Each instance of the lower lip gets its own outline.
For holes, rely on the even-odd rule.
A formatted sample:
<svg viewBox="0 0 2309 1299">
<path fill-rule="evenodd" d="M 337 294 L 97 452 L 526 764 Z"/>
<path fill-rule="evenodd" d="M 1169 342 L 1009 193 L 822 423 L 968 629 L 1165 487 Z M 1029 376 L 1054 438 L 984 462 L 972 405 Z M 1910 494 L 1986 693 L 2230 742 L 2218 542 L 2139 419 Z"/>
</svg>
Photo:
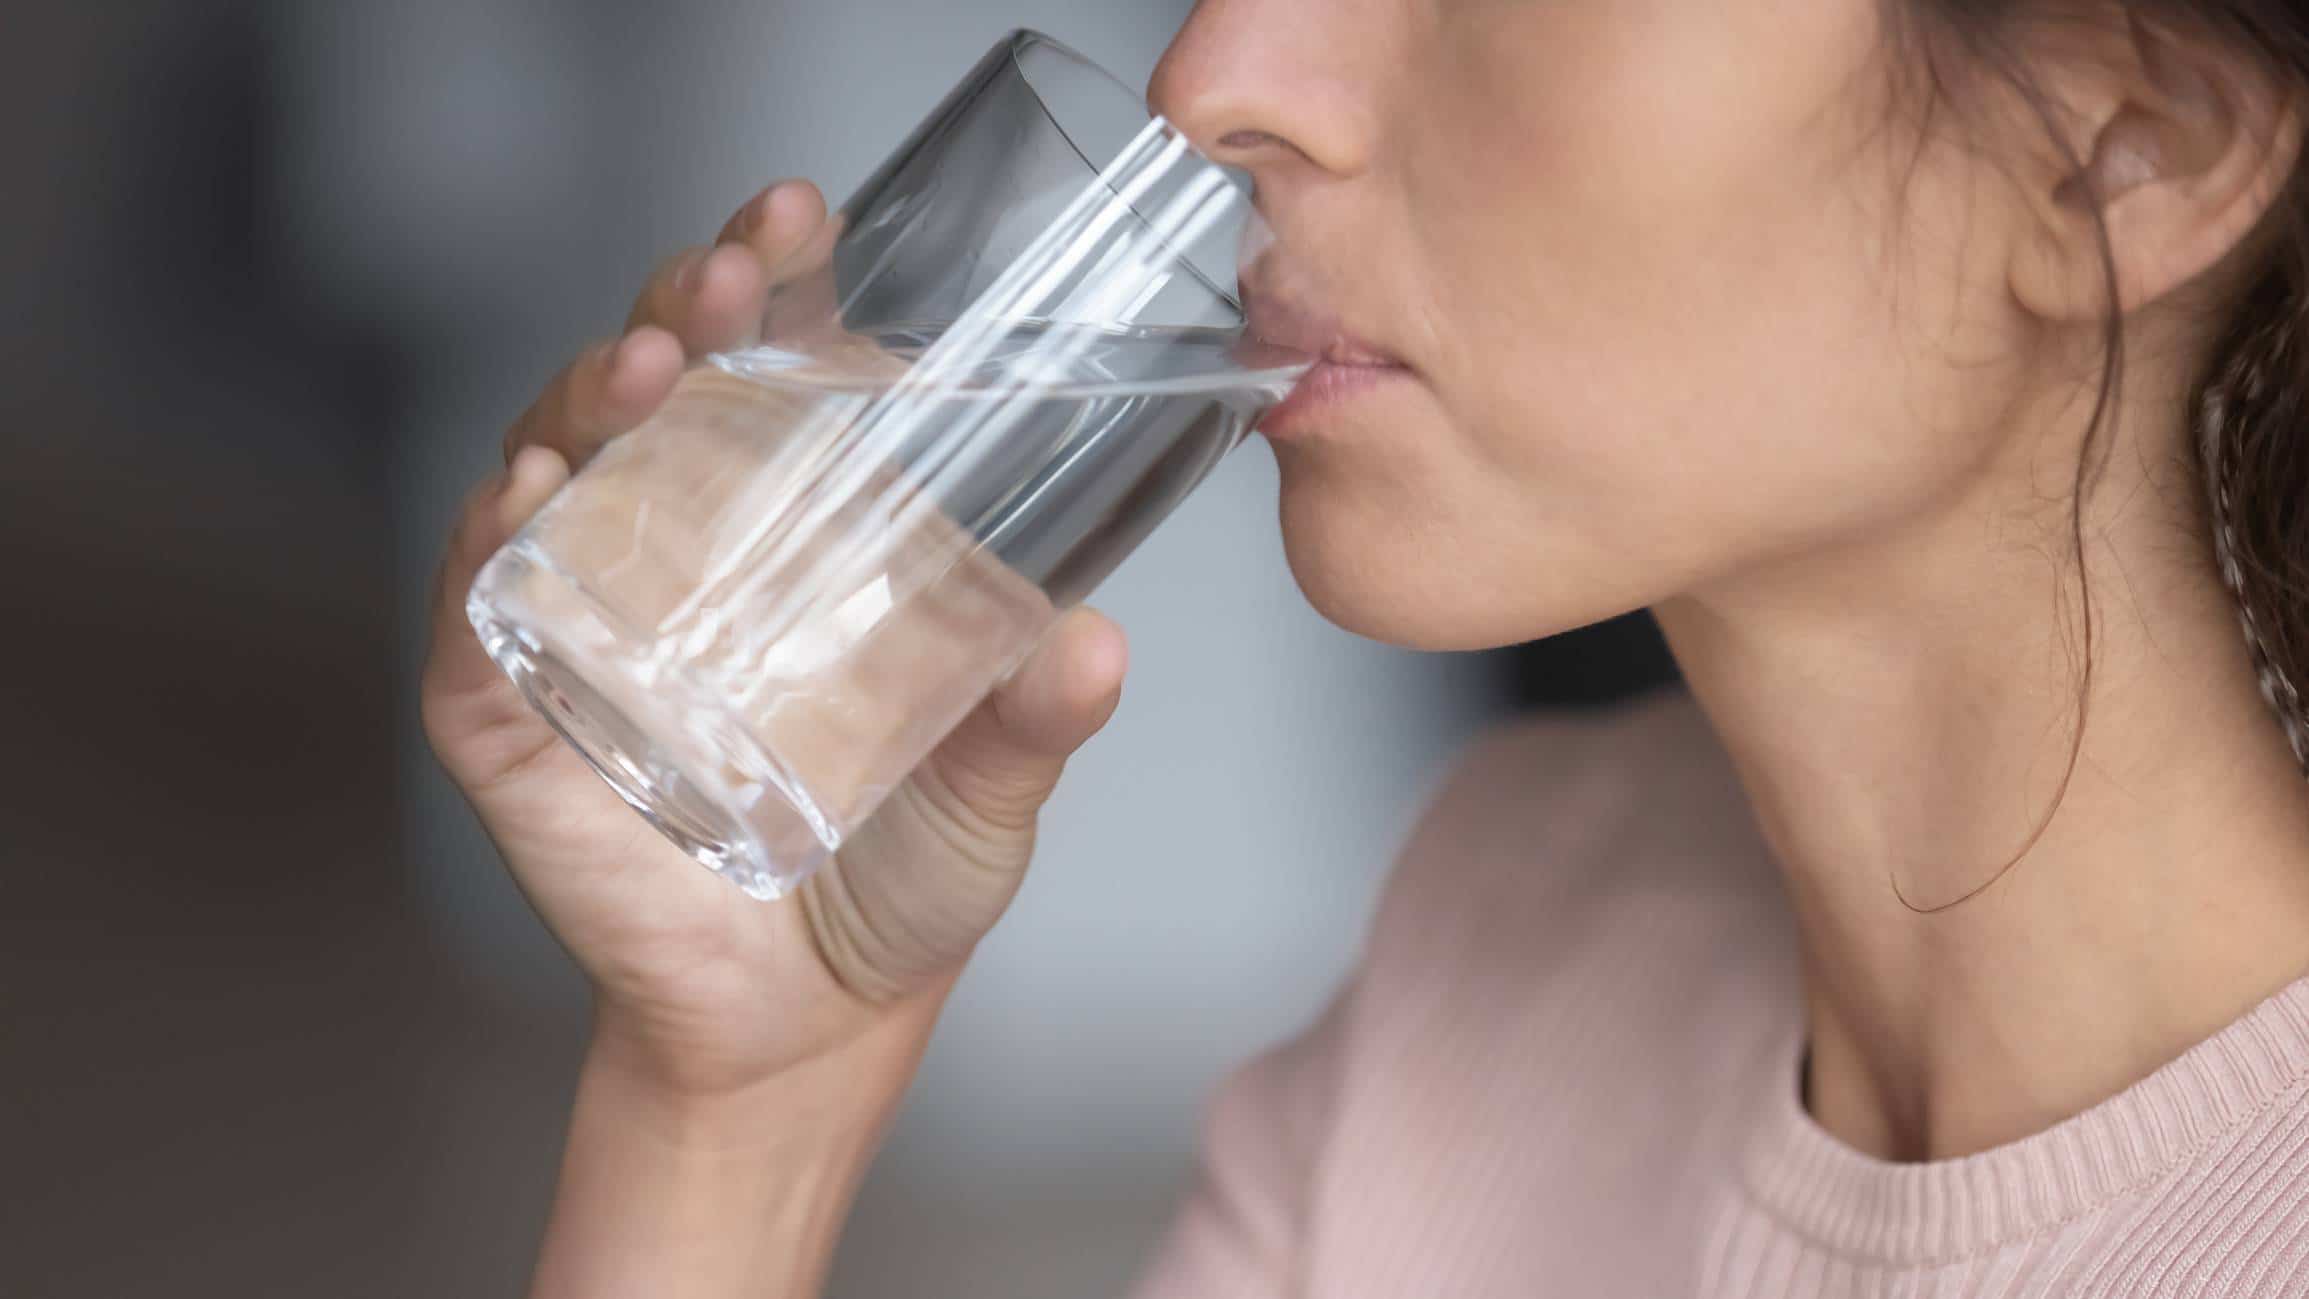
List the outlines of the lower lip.
<svg viewBox="0 0 2309 1299">
<path fill-rule="evenodd" d="M 1388 383 L 1408 378 L 1410 372 L 1403 366 L 1321 362 L 1306 372 L 1287 396 L 1263 415 L 1256 427 L 1258 432 L 1271 438 L 1290 436 L 1311 428 L 1323 415 L 1335 411 L 1339 406 Z"/>
</svg>

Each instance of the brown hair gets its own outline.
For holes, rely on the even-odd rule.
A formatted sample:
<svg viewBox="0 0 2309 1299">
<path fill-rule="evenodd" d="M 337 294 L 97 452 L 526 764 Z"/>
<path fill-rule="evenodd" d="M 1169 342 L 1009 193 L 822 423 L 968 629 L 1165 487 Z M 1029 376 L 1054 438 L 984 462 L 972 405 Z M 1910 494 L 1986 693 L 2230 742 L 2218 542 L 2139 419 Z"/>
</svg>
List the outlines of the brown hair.
<svg viewBox="0 0 2309 1299">
<path fill-rule="evenodd" d="M 2233 595 L 2261 689 L 2302 766 L 2309 765 L 2309 546 L 2309 339 L 2309 185 L 2299 164 L 2252 241 L 2260 261 L 2249 268 L 2194 388 L 2190 445 L 2204 487 L 2209 559 Z M 1950 83 L 1949 57 L 2006 80 L 2050 129 L 2057 115 L 2008 39 L 2016 22 L 2051 8 L 2044 0 L 1887 0 L 1888 29 L 1921 61 L 1931 112 Z M 2249 61 L 2289 91 L 2309 89 L 2309 0 L 2103 0 L 2097 12 L 2159 32 L 2208 42 Z M 2075 473 L 2071 541 L 2081 561 L 2083 546 L 2082 498 L 2095 476 L 2100 442 L 2121 385 L 2124 331 L 2114 306 L 2103 328 L 2104 361 L 2087 436 Z M 2081 676 L 2071 769 L 2081 748 L 2092 665 L 2092 602 L 2079 565 Z M 2003 869 L 1951 902 L 1911 910 L 1939 912 L 1977 896 L 2026 855 L 2026 846 Z M 2100 232 L 2109 303 L 2117 301 L 2116 266 L 2104 224 Z"/>
</svg>

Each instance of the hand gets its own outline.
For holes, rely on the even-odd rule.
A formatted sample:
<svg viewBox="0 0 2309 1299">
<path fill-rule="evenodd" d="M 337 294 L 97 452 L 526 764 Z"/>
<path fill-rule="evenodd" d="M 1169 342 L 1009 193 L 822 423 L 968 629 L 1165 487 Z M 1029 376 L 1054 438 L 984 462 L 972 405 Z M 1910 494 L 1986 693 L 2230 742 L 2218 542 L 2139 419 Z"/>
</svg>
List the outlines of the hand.
<svg viewBox="0 0 2309 1299">
<path fill-rule="evenodd" d="M 1019 673 L 975 711 L 792 900 L 759 904 L 700 867 L 649 827 L 536 715 L 483 652 L 462 610 L 477 569 L 602 443 L 636 426 L 666 399 L 684 368 L 704 354 L 750 342 L 775 285 L 782 303 L 830 292 L 828 259 L 837 225 L 814 186 L 792 181 L 768 189 L 738 212 L 712 245 L 676 256 L 647 282 L 622 337 L 587 352 L 555 378 L 506 436 L 507 472 L 470 499 L 442 564 L 422 692 L 425 727 L 438 756 L 471 802 L 527 897 L 595 984 L 598 1036 L 666 1088 L 694 1094 L 733 1093 L 840 1053 L 907 1003 L 937 997 L 1015 892 L 1031 852 L 1037 815 L 1070 753 L 1104 724 L 1118 701 L 1127 652 L 1119 627 L 1087 609 L 1068 614 Z"/>
</svg>

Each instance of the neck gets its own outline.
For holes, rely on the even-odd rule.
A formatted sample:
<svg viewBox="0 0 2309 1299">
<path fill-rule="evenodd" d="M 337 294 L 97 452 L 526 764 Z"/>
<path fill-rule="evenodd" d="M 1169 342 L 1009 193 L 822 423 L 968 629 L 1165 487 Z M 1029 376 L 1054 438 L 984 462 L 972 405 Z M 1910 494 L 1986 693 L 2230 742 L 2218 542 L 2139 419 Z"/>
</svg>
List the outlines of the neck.
<svg viewBox="0 0 2309 1299">
<path fill-rule="evenodd" d="M 2033 1133 L 2121 1091 L 2309 969 L 2309 793 L 2258 691 L 2235 616 L 2203 545 L 2186 456 L 2138 454 L 2139 436 L 2120 429 L 2107 473 L 2087 497 L 2081 569 L 2091 608 L 2088 675 L 2076 551 L 2067 520 L 2016 530 L 2012 519 L 2045 515 L 2043 475 L 1993 471 L 1892 534 L 1665 603 L 1659 617 L 1695 694 L 1725 742 L 1785 875 L 1803 939 L 1811 1038 L 1809 1096 L 1815 1117 L 1849 1145 L 1889 1159 L 1926 1159 L 1970 1153 Z"/>
</svg>

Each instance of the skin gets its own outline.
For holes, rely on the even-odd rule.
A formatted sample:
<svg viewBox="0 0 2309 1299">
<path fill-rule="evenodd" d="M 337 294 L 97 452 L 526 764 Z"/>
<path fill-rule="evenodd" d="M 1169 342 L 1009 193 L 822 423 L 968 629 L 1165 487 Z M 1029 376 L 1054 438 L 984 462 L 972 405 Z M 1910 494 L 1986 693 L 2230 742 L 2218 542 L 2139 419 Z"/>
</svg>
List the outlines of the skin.
<svg viewBox="0 0 2309 1299">
<path fill-rule="evenodd" d="M 2301 141 L 2296 97 L 2231 49 L 2120 20 L 2034 25 L 2017 36 L 2054 105 L 2049 123 L 1993 79 L 1956 77 L 1940 113 L 1918 112 L 1915 46 L 1888 39 L 1876 0 L 1657 0 L 1612 6 L 1454 0 L 1293 0 L 1203 0 L 1156 74 L 1153 101 L 1209 150 L 1251 171 L 1279 243 L 1270 282 L 1403 366 L 1277 431 L 1283 541 L 1303 590 L 1335 622 L 1408 646 L 1467 648 L 1512 643 L 1650 605 L 1747 788 L 1799 918 L 1811 1022 L 1810 1107 L 1832 1134 L 1886 1159 L 1956 1156 L 2024 1136 L 2121 1090 L 2309 968 L 2309 829 L 2300 777 L 2263 705 L 2208 553 L 2186 446 L 2185 395 Z M 428 727 L 526 890 L 596 983 L 599 1010 L 536 1294 L 621 1294 L 677 1265 L 687 1294 L 813 1293 L 854 1187 L 952 978 L 1024 869 L 1035 811 L 1065 758 L 1112 710 L 1125 655 L 1113 624 L 1083 613 L 956 736 L 802 905 L 748 909 L 640 827 L 496 678 L 446 598 L 426 686 Z M 510 480 L 480 493 L 444 567 L 449 594 L 585 453 L 662 401 L 685 357 L 740 338 L 774 276 L 808 275 L 825 227 L 815 191 L 786 185 L 740 210 L 709 259 L 678 261 L 650 282 L 624 341 L 575 363 L 513 431 Z M 2096 215 L 2107 226 L 2127 344 L 2126 383 L 2082 498 L 2075 491 L 2108 302 Z"/>
</svg>

